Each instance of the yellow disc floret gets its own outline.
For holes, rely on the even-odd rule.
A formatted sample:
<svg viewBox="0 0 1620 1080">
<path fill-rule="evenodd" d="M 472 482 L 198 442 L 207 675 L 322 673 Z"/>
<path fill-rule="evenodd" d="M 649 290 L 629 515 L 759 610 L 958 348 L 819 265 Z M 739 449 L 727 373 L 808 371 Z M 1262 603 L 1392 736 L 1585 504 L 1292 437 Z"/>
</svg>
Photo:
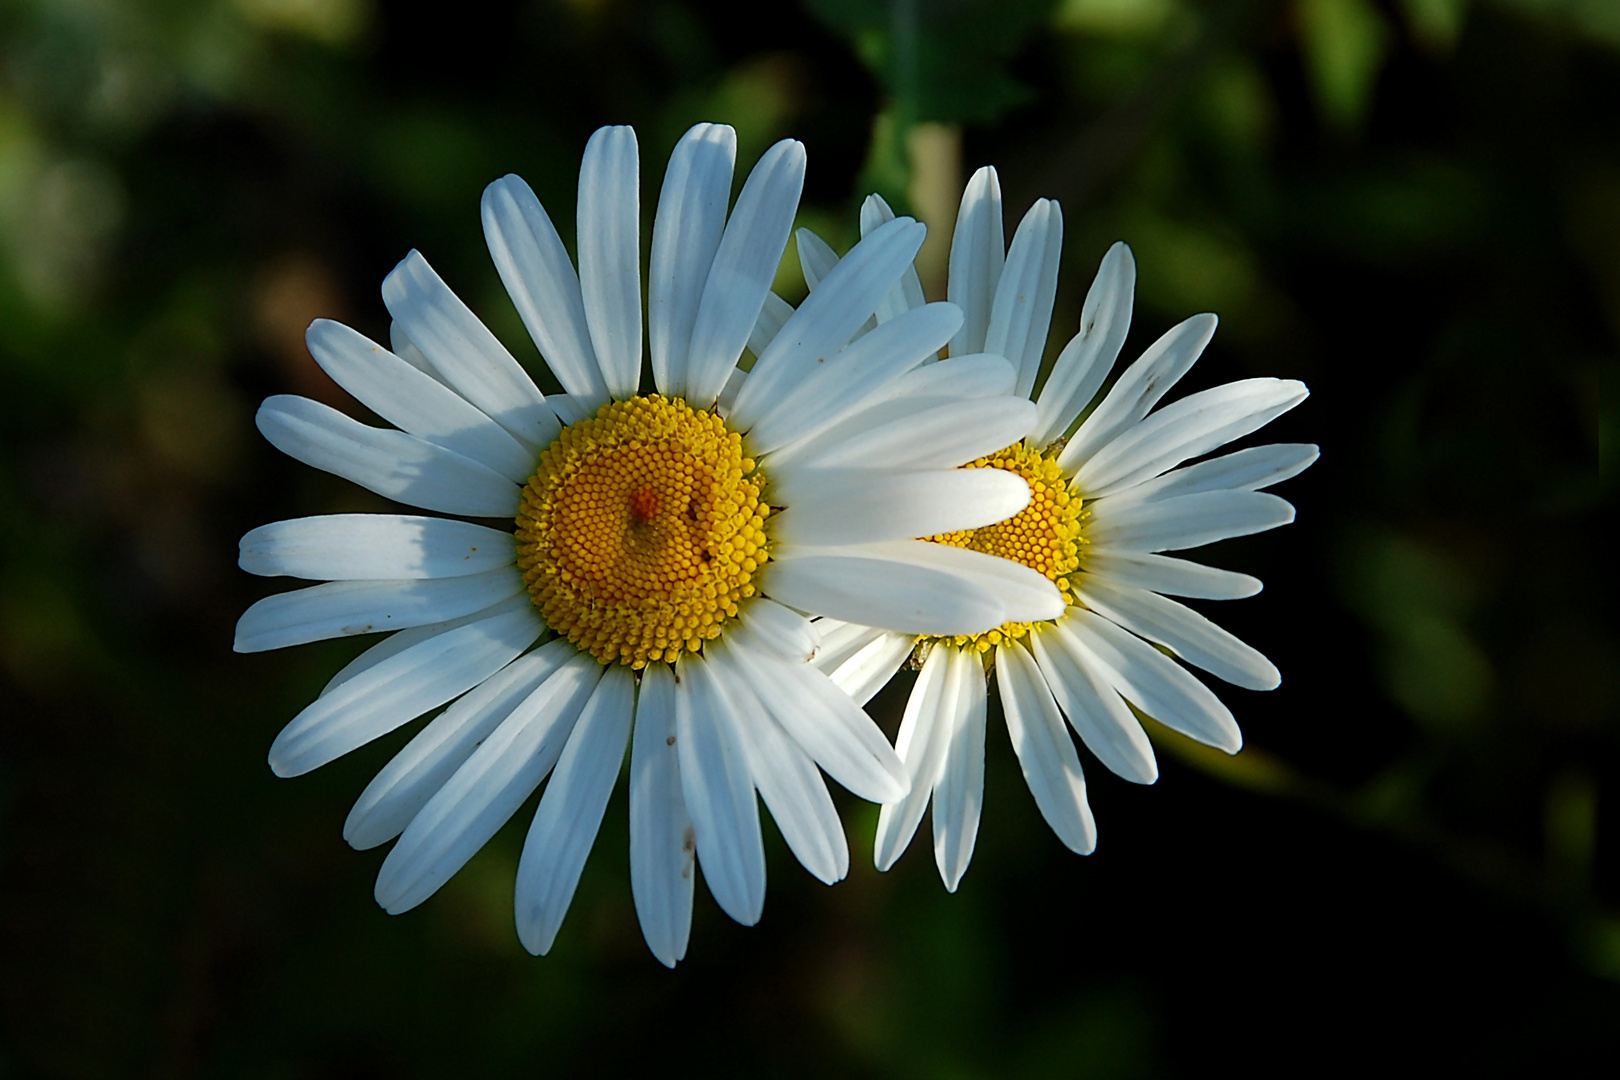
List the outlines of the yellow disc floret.
<svg viewBox="0 0 1620 1080">
<path fill-rule="evenodd" d="M 594 417 L 568 426 L 540 456 L 537 470 L 523 490 L 516 531 L 519 564 L 531 598 L 550 627 L 604 664 L 621 663 L 639 669 L 652 661 L 671 661 L 719 636 L 725 623 L 737 615 L 739 603 L 757 591 L 751 579 L 768 558 L 764 523 L 771 510 L 759 498 L 766 481 L 743 451 L 741 438 L 712 413 L 691 409 L 684 401 L 651 395 L 604 405 Z"/>
<path fill-rule="evenodd" d="M 1056 584 L 1067 604 L 1075 600 L 1070 578 L 1079 570 L 1081 546 L 1085 543 L 1081 528 L 1083 513 L 1081 496 L 1071 491 L 1056 462 L 1059 447 L 1049 447 L 1044 454 L 1020 442 L 962 467 L 967 468 L 997 468 L 1017 474 L 1030 483 L 1031 499 L 1025 509 L 1005 521 L 984 527 L 933 536 L 928 540 L 1005 558 L 1035 569 Z M 1006 640 L 1017 640 L 1030 632 L 1032 623 L 1010 622 L 984 633 L 940 639 L 981 653 Z"/>
</svg>

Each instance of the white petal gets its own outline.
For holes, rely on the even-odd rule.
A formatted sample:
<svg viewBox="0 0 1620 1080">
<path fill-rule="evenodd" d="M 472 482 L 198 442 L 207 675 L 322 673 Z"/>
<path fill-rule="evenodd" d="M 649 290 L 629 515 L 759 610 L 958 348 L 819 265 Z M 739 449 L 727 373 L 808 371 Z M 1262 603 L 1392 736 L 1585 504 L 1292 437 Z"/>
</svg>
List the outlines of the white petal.
<svg viewBox="0 0 1620 1080">
<path fill-rule="evenodd" d="M 756 455 L 762 455 L 823 430 L 865 406 L 882 388 L 937 353 L 960 323 L 960 312 L 952 305 L 935 303 L 893 319 L 838 352 L 779 398 L 748 430 L 749 444 Z"/>
<path fill-rule="evenodd" d="M 324 696 L 355 676 L 411 646 L 452 629 L 532 603 L 526 595 L 518 594 L 473 613 L 450 620 L 415 627 L 389 634 L 352 660 L 331 677 L 318 696 Z"/>
<path fill-rule="evenodd" d="M 1241 735 L 1232 714 L 1212 692 L 1188 672 L 1151 645 L 1092 611 L 1073 607 L 1069 616 L 1053 629 L 1075 640 L 1102 666 L 1111 684 L 1138 708 L 1161 723 L 1200 742 L 1235 754 L 1242 745 Z"/>
<path fill-rule="evenodd" d="M 839 545 L 924 537 L 990 525 L 1016 515 L 1028 505 L 1031 491 L 1025 478 L 1001 469 L 955 469 L 928 472 L 894 473 L 845 470 L 800 474 L 792 489 L 777 496 L 789 505 L 773 517 L 772 534 L 776 544 Z"/>
<path fill-rule="evenodd" d="M 1292 380 L 1260 378 L 1231 383 L 1188 396 L 1156 412 L 1102 448 L 1081 466 L 1074 479 L 1079 489 L 1099 498 L 1155 477 L 1178 464 L 1249 433 L 1302 402 L 1309 395 L 1303 383 Z"/>
<path fill-rule="evenodd" d="M 996 650 L 995 669 L 1009 735 L 1028 786 L 1044 818 L 1066 847 L 1080 854 L 1089 854 L 1096 846 L 1096 828 L 1086 796 L 1086 787 L 1080 761 L 1053 696 L 1028 652 L 1016 640 L 1001 644 Z"/>
<path fill-rule="evenodd" d="M 515 515 L 521 489 L 508 478 L 473 460 L 403 432 L 366 426 L 323 404 L 296 396 L 278 395 L 265 399 L 256 416 L 256 425 L 270 443 L 290 457 L 353 482 L 387 498 L 439 512 L 472 516 L 509 517 Z"/>
<path fill-rule="evenodd" d="M 390 349 L 394 354 L 422 372 L 444 385 L 443 377 L 434 369 L 431 363 L 416 345 L 411 341 L 401 325 L 396 321 L 390 321 Z"/>
<path fill-rule="evenodd" d="M 239 544 L 239 564 L 244 571 L 265 576 L 288 576 L 324 581 L 431 578 L 463 576 L 493 570 L 516 561 L 512 535 L 472 523 L 440 518 L 376 514 L 338 514 L 287 520 L 264 525 L 244 535 Z"/>
<path fill-rule="evenodd" d="M 1138 784 L 1152 784 L 1158 777 L 1156 760 L 1147 734 L 1115 689 L 1107 667 L 1086 647 L 1092 638 L 1083 632 L 1066 634 L 1045 626 L 1036 628 L 1029 639 L 1044 682 L 1086 746 L 1111 772 Z"/>
<path fill-rule="evenodd" d="M 794 312 L 793 306 L 773 292 L 768 292 L 758 317 L 748 339 L 747 348 L 756 358 L 765 351 Z M 735 393 L 730 398 L 734 401 Z"/>
<path fill-rule="evenodd" d="M 984 167 L 975 172 L 967 185 L 960 204 L 949 258 L 948 281 L 948 299 L 963 309 L 965 318 L 962 330 L 949 346 L 951 357 L 983 352 L 992 309 L 1005 259 L 1005 250 L 999 182 L 994 168 Z"/>
<path fill-rule="evenodd" d="M 839 350 L 874 311 L 883 294 L 896 282 L 921 245 L 926 228 L 910 219 L 896 219 L 857 244 L 815 291 L 811 293 L 756 362 L 734 405 L 731 422 L 739 430 L 747 430 L 784 394 L 817 367 L 818 362 Z"/>
<path fill-rule="evenodd" d="M 448 880 L 493 836 L 535 789 L 555 763 L 579 713 L 601 677 L 602 667 L 586 654 L 579 654 L 557 670 L 511 712 L 413 819 L 382 864 L 374 891 L 377 902 L 393 915 L 421 904 Z"/>
<path fill-rule="evenodd" d="M 833 682 L 858 705 L 863 706 L 884 686 L 911 654 L 918 640 L 913 635 L 895 634 L 863 627 L 869 636 L 864 638 L 856 649 L 846 655 L 833 667 L 817 666 L 828 673 Z"/>
<path fill-rule="evenodd" d="M 832 248 L 808 227 L 795 230 L 795 242 L 802 273 L 808 289 L 813 291 L 838 263 L 839 258 Z"/>
<path fill-rule="evenodd" d="M 878 307 L 875 313 L 876 321 L 880 325 L 909 311 L 923 306 L 926 301 L 919 277 L 913 264 L 903 272 L 900 283 L 890 290 Z M 862 238 L 889 221 L 894 220 L 896 216 L 885 200 L 880 195 L 873 193 L 863 202 L 860 213 L 860 229 Z"/>
<path fill-rule="evenodd" d="M 688 363 L 687 400 L 694 408 L 706 408 L 715 401 L 755 327 L 785 248 L 803 184 L 805 158 L 804 147 L 794 140 L 781 140 L 767 151 L 753 169 L 737 199 L 706 280 L 693 329 Z"/>
<path fill-rule="evenodd" d="M 820 773 L 811 759 L 764 710 L 745 681 L 720 658 L 726 650 L 715 650 L 714 674 L 723 680 L 727 697 L 738 705 L 740 723 L 737 728 L 751 777 L 790 849 L 811 874 L 830 885 L 848 875 L 848 849 L 841 823 Z"/>
<path fill-rule="evenodd" d="M 948 360 L 914 369 L 893 386 L 891 395 L 921 401 L 935 398 L 954 400 L 982 400 L 1011 394 L 1016 384 L 1016 372 L 1004 358 L 991 354 L 957 354 Z"/>
<path fill-rule="evenodd" d="M 1083 576 L 1079 593 L 1084 603 L 1106 618 L 1147 639 L 1171 649 L 1181 659 L 1235 685 L 1255 690 L 1272 690 L 1281 683 L 1280 672 L 1263 655 L 1200 614 L 1179 603 L 1146 590 Z"/>
<path fill-rule="evenodd" d="M 639 382 L 642 341 L 642 313 L 641 308 L 638 149 L 633 129 L 625 125 L 599 128 L 588 141 L 581 162 L 577 216 L 580 285 L 585 314 L 596 357 L 610 396 L 620 400 L 635 396 Z"/>
<path fill-rule="evenodd" d="M 755 640 L 744 635 L 731 652 L 721 651 L 731 669 L 747 682 L 761 705 L 781 724 L 785 732 L 833 778 L 858 796 L 876 802 L 898 798 L 906 791 L 905 775 L 897 756 L 878 726 L 823 673 L 809 665 L 775 660 L 754 646 Z"/>
<path fill-rule="evenodd" d="M 281 777 L 301 775 L 331 761 L 465 692 L 508 664 L 539 637 L 545 628 L 532 609 L 518 609 L 440 634 L 378 664 L 307 706 L 278 734 L 268 755 L 272 770 Z"/>
<path fill-rule="evenodd" d="M 767 564 L 761 581 L 766 595 L 797 609 L 911 634 L 963 634 L 984 632 L 1008 620 L 1007 607 L 993 590 L 993 583 L 964 580 L 964 575 L 953 570 L 896 559 L 888 553 L 857 548 L 837 548 L 778 555 Z"/>
<path fill-rule="evenodd" d="M 961 651 L 943 644 L 936 644 L 929 652 L 906 705 L 895 748 L 904 763 L 911 787 L 903 798 L 883 805 L 874 841 L 874 864 L 880 872 L 889 869 L 909 844 L 928 804 L 944 764 L 945 751 L 950 735 L 950 718 L 954 714 L 956 685 L 948 676 L 951 654 Z"/>
<path fill-rule="evenodd" d="M 421 255 L 413 249 L 384 280 L 382 292 L 386 307 L 450 387 L 533 450 L 547 445 L 555 439 L 560 429 L 542 394 L 516 360 L 442 280 Z"/>
<path fill-rule="evenodd" d="M 523 483 L 534 470 L 534 454 L 501 427 L 444 384 L 343 324 L 319 318 L 306 331 L 306 342 L 314 359 L 336 382 L 379 416 L 406 432 L 483 464 L 516 482 Z"/>
<path fill-rule="evenodd" d="M 765 864 L 756 797 L 738 727 L 739 717 L 717 678 L 702 657 L 684 656 L 676 665 L 676 729 L 682 790 L 695 833 L 698 859 L 711 894 L 724 912 L 743 925 L 754 925 L 762 912 L 765 888 Z"/>
<path fill-rule="evenodd" d="M 356 849 L 369 849 L 398 836 L 434 794 L 438 792 L 474 751 L 541 683 L 564 664 L 580 654 L 566 639 L 554 639 L 491 675 L 427 724 L 377 775 L 359 797 L 344 826 L 344 838 Z"/>
<path fill-rule="evenodd" d="M 1045 347 L 1057 285 L 1062 239 L 1062 213 L 1056 201 L 1039 198 L 1029 210 L 1018 227 L 998 283 L 983 351 L 1005 356 L 1019 372 L 1015 395 L 1030 398 Z"/>
<path fill-rule="evenodd" d="M 575 723 L 528 832 L 518 868 L 514 908 L 519 937 L 527 951 L 540 956 L 549 951 L 570 904 L 625 757 L 635 702 L 635 679 L 628 668 L 616 666 L 607 670 Z"/>
<path fill-rule="evenodd" d="M 1059 456 L 1058 463 L 1066 475 L 1072 475 L 1097 451 L 1144 417 L 1152 408 L 1194 364 L 1214 334 L 1218 320 L 1211 313 L 1191 317 L 1166 332 L 1124 372 L 1092 414 L 1086 418 Z"/>
<path fill-rule="evenodd" d="M 1265 493 L 1242 491 L 1210 491 L 1127 506 L 1116 511 L 1105 499 L 1092 504 L 1093 518 L 1087 529 L 1088 540 L 1100 548 L 1131 549 L 1148 552 L 1193 548 L 1224 539 L 1262 532 L 1294 521 L 1294 508 L 1282 498 Z"/>
<path fill-rule="evenodd" d="M 590 413 L 608 399 L 607 387 L 596 360 L 585 315 L 579 279 L 552 222 L 532 190 L 521 178 L 509 174 L 486 187 L 480 207 L 486 240 L 495 266 L 536 347 L 564 389 Z"/>
<path fill-rule="evenodd" d="M 639 689 L 632 743 L 630 778 L 630 849 L 632 897 L 645 940 L 656 959 L 671 969 L 685 954 L 690 931 L 695 875 L 695 833 L 684 803 L 678 759 L 675 710 L 676 685 L 669 665 L 654 662 L 644 669 Z"/>
<path fill-rule="evenodd" d="M 587 411 L 583 401 L 568 394 L 560 394 L 548 397 L 547 401 L 563 425 L 578 423 L 595 415 L 594 410 Z"/>
<path fill-rule="evenodd" d="M 649 270 L 648 322 L 651 365 L 655 385 L 665 396 L 684 397 L 692 334 L 703 289 L 723 233 L 736 153 L 736 132 L 727 125 L 701 123 L 688 130 L 675 147 L 666 170 L 654 225 Z"/>
<path fill-rule="evenodd" d="M 796 612 L 764 597 L 756 597 L 742 603 L 739 612 L 740 623 L 773 655 L 786 660 L 801 663 L 811 660 L 820 648 L 820 634 L 810 621 Z"/>
<path fill-rule="evenodd" d="M 987 693 L 984 670 L 978 654 L 967 650 L 950 650 L 951 656 L 946 678 L 954 684 L 944 762 L 935 788 L 932 814 L 936 865 L 947 890 L 954 893 L 972 858 L 983 802 L 984 766 Z"/>
<path fill-rule="evenodd" d="M 934 404 L 927 408 L 896 400 L 881 422 L 859 433 L 840 426 L 814 437 L 818 446 L 805 448 L 784 462 L 773 458 L 771 475 L 779 485 L 789 482 L 797 470 L 952 468 L 1003 449 L 1022 438 L 1035 418 L 1035 408 L 1029 401 L 1006 396 L 987 400 Z"/>
<path fill-rule="evenodd" d="M 524 590 L 522 579 L 514 566 L 474 575 L 428 580 L 333 582 L 269 596 L 253 604 L 238 620 L 234 649 L 238 652 L 257 652 L 330 638 L 382 632 L 446 621 L 483 609 Z"/>
<path fill-rule="evenodd" d="M 1258 594 L 1262 588 L 1262 581 L 1249 575 L 1208 567 L 1188 561 L 1161 555 L 1132 551 L 1117 551 L 1087 547 L 1083 562 L 1087 577 L 1150 590 L 1164 594 L 1203 599 L 1238 599 Z"/>
<path fill-rule="evenodd" d="M 1269 444 L 1238 451 L 1178 469 L 1109 496 L 1107 506 L 1118 507 L 1131 503 L 1162 500 L 1176 496 L 1224 490 L 1259 490 L 1299 474 L 1319 457 L 1318 447 L 1310 444 Z"/>
<path fill-rule="evenodd" d="M 1064 434 L 1094 397 L 1117 359 L 1128 332 L 1131 320 L 1136 272 L 1133 256 L 1127 244 L 1115 242 L 1105 256 L 1083 306 L 1079 330 L 1060 354 L 1038 399 L 1039 419 L 1029 438 L 1032 445 L 1044 447 Z"/>
</svg>

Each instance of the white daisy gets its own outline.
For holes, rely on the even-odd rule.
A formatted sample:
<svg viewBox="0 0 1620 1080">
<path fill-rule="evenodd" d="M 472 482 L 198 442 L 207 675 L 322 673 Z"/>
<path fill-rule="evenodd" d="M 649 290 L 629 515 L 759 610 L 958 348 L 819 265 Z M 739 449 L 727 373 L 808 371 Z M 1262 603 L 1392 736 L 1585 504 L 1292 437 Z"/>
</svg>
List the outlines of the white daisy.
<svg viewBox="0 0 1620 1080">
<path fill-rule="evenodd" d="M 486 188 L 481 213 L 493 260 L 536 345 L 567 394 L 549 397 L 415 251 L 382 286 L 394 324 L 392 352 L 337 322 L 317 321 L 307 335 L 313 356 L 337 382 L 396 429 L 371 428 L 308 398 L 271 397 L 258 412 L 258 427 L 282 452 L 388 497 L 439 514 L 505 519 L 500 527 L 429 515 L 349 514 L 275 522 L 243 537 L 240 564 L 250 572 L 328 581 L 256 602 L 238 622 L 236 649 L 258 651 L 340 636 L 397 630 L 347 666 L 275 739 L 269 762 L 280 776 L 302 775 L 448 702 L 364 790 L 344 831 L 357 849 L 400 838 L 382 865 L 375 896 L 390 913 L 419 905 L 464 864 L 551 773 L 522 852 L 514 899 L 520 940 L 537 955 L 551 948 L 630 745 L 631 878 L 635 904 L 650 950 L 669 966 L 685 955 L 697 862 L 719 906 L 745 925 L 760 917 L 766 883 L 756 789 L 801 863 L 827 883 L 847 873 L 846 840 L 817 765 L 858 795 L 880 802 L 905 794 L 905 769 L 875 724 L 808 661 L 819 647 L 808 612 L 914 633 L 968 633 L 1061 611 L 1062 597 L 1040 574 L 989 556 L 912 539 L 1001 520 L 1029 503 L 1022 477 L 955 467 L 1008 443 L 1033 422 L 1028 401 L 980 403 L 949 440 L 927 441 L 912 412 L 965 391 L 996 357 L 914 371 L 960 329 L 961 313 L 948 303 L 919 307 L 845 348 L 917 253 L 924 227 L 902 218 L 872 232 L 796 313 L 769 293 L 803 186 L 804 148 L 786 140 L 763 155 L 727 216 L 736 142 L 731 128 L 699 124 L 678 143 L 665 176 L 652 236 L 647 325 L 654 393 L 643 395 L 638 153 L 630 128 L 602 128 L 588 142 L 579 179 L 577 275 L 548 216 L 524 181 L 509 175 Z M 833 470 L 819 464 L 857 439 L 865 438 L 861 461 Z M 757 360 L 745 380 L 736 364 L 757 325 Z"/>
<path fill-rule="evenodd" d="M 1230 710 L 1171 656 L 1237 686 L 1264 691 L 1280 684 L 1279 672 L 1263 655 L 1170 596 L 1229 600 L 1258 593 L 1260 580 L 1161 554 L 1273 528 L 1294 519 L 1289 503 L 1259 490 L 1299 473 L 1318 456 L 1315 445 L 1272 444 L 1183 465 L 1259 428 L 1306 398 L 1299 381 L 1258 378 L 1229 383 L 1152 410 L 1194 363 L 1217 327 L 1214 315 L 1198 315 L 1171 329 L 1125 370 L 1096 408 L 1066 437 L 1105 381 L 1127 337 L 1136 275 L 1131 251 L 1120 242 L 1109 250 L 1086 299 L 1079 328 L 1035 398 L 1036 420 L 1019 440 L 973 462 L 972 469 L 1006 470 L 1029 480 L 1035 493 L 1029 506 L 1008 521 L 934 537 L 943 545 L 995 554 L 1036 569 L 1062 589 L 1067 609 L 1055 620 L 1014 620 L 984 633 L 951 636 L 907 635 L 827 619 L 819 622 L 824 647 L 816 662 L 863 705 L 912 654 L 923 659 L 896 741 L 911 787 L 881 810 L 874 855 L 879 870 L 889 868 L 907 847 L 932 797 L 935 859 L 946 888 L 954 891 L 972 858 L 982 801 L 988 672 L 993 669 L 1014 750 L 1042 814 L 1066 846 L 1084 855 L 1096 838 L 1080 762 L 1063 717 L 1102 764 L 1127 780 L 1151 784 L 1158 775 L 1152 747 L 1133 709 L 1200 742 L 1236 753 L 1242 740 Z M 1015 396 L 1030 399 L 1044 350 L 1057 282 L 1062 225 L 1057 203 L 1038 200 L 1004 251 L 999 185 L 994 170 L 975 173 L 963 196 L 950 255 L 948 295 L 966 314 L 949 352 L 1000 353 L 1016 368 Z M 920 305 L 922 291 L 910 280 L 880 307 L 879 319 Z M 839 264 L 829 248 L 801 230 L 800 247 L 823 273 Z M 874 195 L 862 210 L 862 233 L 874 234 L 893 213 Z"/>
</svg>

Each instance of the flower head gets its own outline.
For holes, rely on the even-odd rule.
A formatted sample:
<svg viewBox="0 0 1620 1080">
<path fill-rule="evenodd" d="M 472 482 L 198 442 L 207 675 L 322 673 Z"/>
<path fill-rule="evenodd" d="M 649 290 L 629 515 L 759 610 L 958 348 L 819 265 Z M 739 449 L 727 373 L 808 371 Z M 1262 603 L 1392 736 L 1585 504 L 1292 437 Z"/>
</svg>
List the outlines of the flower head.
<svg viewBox="0 0 1620 1080">
<path fill-rule="evenodd" d="M 1027 429 L 1036 410 L 1024 400 L 984 411 L 941 440 L 919 440 L 914 414 L 963 373 L 934 357 L 962 322 L 952 304 L 922 305 L 851 343 L 921 246 L 922 225 L 900 218 L 875 229 L 796 312 L 769 292 L 803 185 L 804 148 L 785 140 L 762 156 L 727 214 L 736 143 L 729 127 L 699 124 L 677 144 L 664 179 L 652 239 L 646 322 L 653 392 L 643 393 L 638 154 L 630 128 L 602 128 L 588 143 L 580 173 L 577 273 L 541 203 L 516 176 L 491 183 L 482 204 L 484 230 L 499 273 L 539 351 L 566 393 L 549 397 L 415 251 L 383 283 L 394 325 L 390 350 L 337 323 L 317 320 L 307 335 L 312 354 L 333 379 L 395 428 L 371 428 L 306 398 L 271 397 L 258 412 L 259 429 L 283 452 L 401 502 L 446 516 L 355 514 L 279 521 L 244 536 L 240 564 L 250 572 L 327 581 L 255 603 L 238 622 L 236 648 L 257 651 L 339 636 L 396 630 L 351 663 L 277 736 L 269 758 L 278 775 L 300 775 L 448 703 L 378 774 L 351 811 L 344 836 L 361 849 L 399 837 L 378 875 L 376 899 L 392 913 L 419 905 L 463 865 L 550 774 L 519 863 L 515 901 L 519 937 L 533 953 L 551 948 L 629 746 L 632 893 L 649 948 L 667 965 L 685 955 L 697 865 L 721 908 L 743 924 L 760 917 L 766 883 L 756 789 L 803 865 L 828 883 L 847 873 L 847 844 L 818 766 L 861 797 L 892 801 L 906 792 L 905 769 L 875 724 L 810 661 L 820 644 L 808 612 L 915 634 L 972 633 L 1061 611 L 1060 594 L 1040 573 L 977 552 L 951 552 L 920 537 L 987 525 L 1020 511 L 1030 499 L 1027 483 L 1011 473 L 956 469 Z M 737 366 L 746 346 L 758 355 L 747 374 Z"/>
<path fill-rule="evenodd" d="M 1245 688 L 1272 689 L 1281 677 L 1266 657 L 1172 597 L 1230 600 L 1259 592 L 1259 580 L 1162 554 L 1277 527 L 1294 519 L 1291 505 L 1259 490 L 1299 473 L 1318 456 L 1314 445 L 1271 444 L 1186 464 L 1264 425 L 1308 396 L 1298 381 L 1260 378 L 1225 384 L 1154 408 L 1192 366 L 1216 330 L 1214 315 L 1197 315 L 1172 328 L 1126 369 L 1089 413 L 1123 345 L 1132 315 L 1134 259 L 1124 243 L 1110 248 L 1085 301 L 1079 328 L 1036 393 L 1057 284 L 1062 225 L 1057 203 L 1040 199 L 1004 250 L 998 177 L 987 167 L 974 175 L 962 199 L 950 256 L 948 294 L 966 316 L 949 353 L 993 353 L 1011 362 L 1013 397 L 1035 402 L 1036 420 L 1015 441 L 970 463 L 967 471 L 998 470 L 1025 478 L 1033 493 L 1027 506 L 1005 521 L 933 536 L 942 545 L 999 556 L 1035 570 L 1059 587 L 1066 607 L 1059 617 L 1005 622 L 987 630 L 955 635 L 902 635 L 854 624 L 820 621 L 824 649 L 815 661 L 862 704 L 912 655 L 922 662 L 896 742 L 910 781 L 908 793 L 883 807 L 876 839 L 876 865 L 886 870 L 906 848 L 932 799 L 935 860 L 947 888 L 955 890 L 972 857 L 982 800 L 987 676 L 993 671 L 1014 749 L 1042 814 L 1067 847 L 1088 854 L 1097 839 L 1078 753 L 1064 719 L 1098 761 L 1129 781 L 1152 783 L 1158 769 L 1138 712 L 1203 743 L 1236 753 L 1242 740 L 1231 712 L 1183 663 Z M 904 312 L 921 299 L 920 287 L 899 286 L 878 314 Z M 862 211 L 863 232 L 870 232 L 893 215 L 876 195 Z M 837 261 L 812 235 L 799 238 L 829 271 Z"/>
</svg>

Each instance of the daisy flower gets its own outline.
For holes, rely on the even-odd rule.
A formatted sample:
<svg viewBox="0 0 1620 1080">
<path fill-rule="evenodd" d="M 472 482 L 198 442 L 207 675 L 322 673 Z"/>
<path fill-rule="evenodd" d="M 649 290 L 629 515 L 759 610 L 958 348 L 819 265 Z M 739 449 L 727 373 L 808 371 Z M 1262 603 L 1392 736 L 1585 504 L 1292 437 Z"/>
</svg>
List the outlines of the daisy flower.
<svg viewBox="0 0 1620 1080">
<path fill-rule="evenodd" d="M 244 570 L 327 582 L 258 601 L 239 620 L 235 648 L 248 653 L 334 637 L 394 631 L 343 669 L 273 742 L 269 763 L 280 776 L 301 775 L 448 703 L 378 774 L 353 807 L 343 834 L 358 849 L 398 839 L 380 868 L 375 898 L 394 914 L 419 905 L 456 872 L 550 775 L 523 847 L 514 896 L 518 936 L 537 955 L 552 947 L 628 749 L 632 897 L 649 948 L 667 966 L 685 955 L 697 865 L 721 909 L 750 925 L 763 909 L 765 867 L 756 790 L 804 867 L 829 884 L 847 873 L 846 840 L 820 770 L 874 802 L 905 794 L 906 770 L 876 725 L 810 661 L 820 644 L 807 612 L 915 634 L 978 633 L 1011 619 L 1052 617 L 1063 603 L 1050 581 L 1019 564 L 914 538 L 1001 521 L 1029 503 L 1029 484 L 1015 474 L 955 468 L 1015 439 L 1035 415 L 1027 400 L 994 401 L 947 438 L 929 440 L 909 418 L 913 401 L 973 392 L 972 373 L 917 372 L 962 325 L 952 304 L 924 305 L 851 342 L 921 246 L 923 226 L 901 218 L 872 231 L 796 312 L 768 293 L 796 212 L 806 162 L 801 144 L 784 140 L 761 157 L 727 215 L 736 146 L 731 128 L 700 124 L 678 142 L 665 175 L 652 234 L 646 318 L 653 392 L 643 394 L 638 149 L 630 128 L 601 128 L 583 154 L 578 197 L 578 272 L 531 188 L 511 175 L 485 189 L 481 221 L 498 272 L 544 360 L 567 393 L 550 397 L 414 250 L 384 281 L 383 298 L 394 321 L 389 350 L 337 322 L 318 320 L 307 333 L 312 355 L 334 380 L 394 428 L 372 428 L 307 398 L 270 397 L 256 416 L 260 431 L 282 452 L 402 503 L 441 515 L 345 514 L 281 521 L 251 531 L 240 542 Z M 861 460 L 845 469 L 815 466 L 861 438 Z M 752 336 L 758 358 L 745 377 L 736 365 Z"/>
<path fill-rule="evenodd" d="M 1183 663 L 1244 689 L 1268 690 L 1280 684 L 1279 672 L 1263 655 L 1172 597 L 1231 600 L 1260 592 L 1258 579 L 1162 554 L 1275 528 L 1295 516 L 1288 502 L 1259 490 L 1297 474 L 1317 458 L 1316 446 L 1274 443 L 1185 464 L 1259 428 L 1306 398 L 1306 386 L 1294 380 L 1251 378 L 1189 395 L 1155 411 L 1154 407 L 1194 363 L 1215 332 L 1215 315 L 1197 315 L 1172 328 L 1122 373 L 1100 403 L 1075 427 L 1112 369 L 1128 331 L 1136 273 L 1130 248 L 1119 242 L 1108 251 L 1084 304 L 1080 327 L 1035 392 L 1057 285 L 1062 225 L 1057 202 L 1038 200 L 1004 249 L 998 177 L 987 167 L 972 177 L 961 202 L 950 255 L 948 295 L 966 314 L 949 353 L 989 353 L 1006 356 L 1016 374 L 1004 390 L 1035 403 L 1036 419 L 1018 440 L 974 461 L 967 471 L 1005 471 L 1029 480 L 1034 494 L 1029 506 L 1004 522 L 933 536 L 940 545 L 997 555 L 1034 569 L 1061 589 L 1066 608 L 1056 619 L 1014 620 L 975 634 L 910 635 L 829 619 L 818 622 L 824 646 L 816 661 L 862 705 L 912 655 L 922 662 L 896 741 L 911 787 L 882 807 L 873 856 L 879 869 L 889 868 L 909 844 L 932 798 L 935 859 L 945 886 L 954 892 L 972 857 L 982 802 L 988 678 L 993 671 L 1010 737 L 1028 786 L 1046 820 L 1067 847 L 1084 855 L 1095 848 L 1095 831 L 1079 757 L 1064 720 L 1100 763 L 1127 780 L 1147 784 L 1158 777 L 1154 754 L 1137 712 L 1202 743 L 1236 753 L 1242 740 L 1231 712 Z M 886 300 L 877 317 L 900 317 L 923 301 L 913 272 Z M 799 244 L 818 271 L 831 273 L 839 263 L 827 245 L 801 230 Z M 862 208 L 862 232 L 872 234 L 894 216 L 875 195 Z"/>
</svg>

